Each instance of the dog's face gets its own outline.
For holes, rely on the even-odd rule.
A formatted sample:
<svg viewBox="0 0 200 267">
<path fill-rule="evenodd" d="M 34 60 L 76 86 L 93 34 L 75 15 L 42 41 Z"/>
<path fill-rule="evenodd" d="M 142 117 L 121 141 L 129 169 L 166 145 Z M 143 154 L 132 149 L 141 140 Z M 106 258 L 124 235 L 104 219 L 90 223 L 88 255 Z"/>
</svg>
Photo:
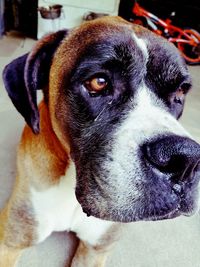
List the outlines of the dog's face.
<svg viewBox="0 0 200 267">
<path fill-rule="evenodd" d="M 126 222 L 141 220 L 152 220 L 170 218 L 183 214 L 190 214 L 194 212 L 198 193 L 200 146 L 192 140 L 177 120 L 182 114 L 185 96 L 191 86 L 191 80 L 186 66 L 175 46 L 141 27 L 132 25 L 120 19 L 107 17 L 84 24 L 78 28 L 73 30 L 66 36 L 59 37 L 59 46 L 52 58 L 46 57 L 47 51 L 42 53 L 44 62 L 51 65 L 48 90 L 44 90 L 46 102 L 49 106 L 53 128 L 63 145 L 70 144 L 71 156 L 76 166 L 77 175 L 76 196 L 84 211 L 89 215 L 108 220 Z M 26 60 L 25 75 L 25 84 L 28 88 L 28 82 L 34 73 L 33 81 L 43 85 L 47 75 L 45 71 L 42 77 L 37 68 L 45 65 L 37 60 L 32 64 L 36 52 L 32 52 Z M 32 102 L 32 106 L 35 113 L 31 116 L 23 114 L 27 121 L 34 131 L 38 132 L 37 110 Z M 5 70 L 4 79 L 8 80 Z M 34 66 L 37 70 L 28 70 Z M 28 95 L 32 94 L 30 89 Z"/>
</svg>

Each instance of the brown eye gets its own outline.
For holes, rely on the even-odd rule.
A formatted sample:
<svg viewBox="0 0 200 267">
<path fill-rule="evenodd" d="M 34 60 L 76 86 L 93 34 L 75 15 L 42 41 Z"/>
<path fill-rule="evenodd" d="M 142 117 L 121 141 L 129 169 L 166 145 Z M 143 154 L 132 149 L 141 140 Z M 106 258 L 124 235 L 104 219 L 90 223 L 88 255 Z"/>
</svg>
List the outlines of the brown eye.
<svg viewBox="0 0 200 267">
<path fill-rule="evenodd" d="M 85 86 L 90 92 L 91 93 L 96 93 L 101 92 L 101 91 L 106 89 L 108 85 L 108 83 L 107 79 L 106 79 L 102 77 L 97 77 L 90 79 L 85 82 Z"/>
</svg>

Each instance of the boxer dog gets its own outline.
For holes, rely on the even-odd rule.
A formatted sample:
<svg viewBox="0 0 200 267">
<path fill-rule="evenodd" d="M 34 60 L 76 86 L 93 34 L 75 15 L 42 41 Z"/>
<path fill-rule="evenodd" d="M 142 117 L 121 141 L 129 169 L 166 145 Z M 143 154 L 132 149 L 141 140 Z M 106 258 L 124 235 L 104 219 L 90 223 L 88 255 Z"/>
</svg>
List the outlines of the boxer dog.
<svg viewBox="0 0 200 267">
<path fill-rule="evenodd" d="M 17 165 L 17 177 L 14 190 L 6 206 L 0 214 L 0 266 L 5 267 L 14 266 L 23 249 L 40 243 L 54 231 L 74 231 L 80 240 L 80 244 L 70 265 L 74 267 L 103 267 L 109 249 L 115 239 L 118 226 L 122 223 L 144 220 L 156 220 L 169 219 L 181 215 L 192 215 L 197 209 L 200 151 L 200 147 L 181 126 L 177 120 L 182 114 L 185 96 L 191 87 L 191 79 L 184 61 L 174 45 L 140 26 L 131 24 L 117 17 L 104 17 L 84 24 L 69 31 L 65 30 L 50 34 L 38 41 L 30 53 L 16 59 L 6 66 L 3 73 L 5 87 L 14 105 L 26 120 L 27 124 L 24 129 L 18 150 Z M 42 89 L 44 97 L 38 107 L 36 94 L 38 89 Z"/>
</svg>

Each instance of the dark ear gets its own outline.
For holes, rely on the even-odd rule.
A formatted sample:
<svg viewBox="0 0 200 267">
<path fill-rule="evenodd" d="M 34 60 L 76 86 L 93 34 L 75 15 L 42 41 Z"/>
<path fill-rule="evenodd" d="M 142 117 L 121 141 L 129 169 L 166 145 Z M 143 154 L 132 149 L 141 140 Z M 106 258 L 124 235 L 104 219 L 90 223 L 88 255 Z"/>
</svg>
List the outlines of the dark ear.
<svg viewBox="0 0 200 267">
<path fill-rule="evenodd" d="M 35 134 L 39 133 L 39 113 L 37 105 L 37 101 L 36 90 L 45 88 L 43 87 L 48 84 L 49 74 L 52 59 L 55 52 L 60 43 L 67 34 L 67 30 L 63 30 L 52 34 L 47 35 L 37 42 L 35 46 L 31 52 L 20 57 L 14 60 L 4 68 L 3 74 L 3 78 L 6 90 L 14 105 L 24 118 Z"/>
</svg>

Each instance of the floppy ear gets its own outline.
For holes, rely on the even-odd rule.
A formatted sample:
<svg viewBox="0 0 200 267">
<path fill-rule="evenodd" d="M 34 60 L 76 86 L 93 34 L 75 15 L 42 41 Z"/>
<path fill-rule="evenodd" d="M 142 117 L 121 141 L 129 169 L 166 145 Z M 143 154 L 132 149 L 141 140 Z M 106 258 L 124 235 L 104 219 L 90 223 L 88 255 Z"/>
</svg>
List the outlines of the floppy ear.
<svg viewBox="0 0 200 267">
<path fill-rule="evenodd" d="M 3 78 L 6 90 L 14 105 L 24 118 L 27 123 L 35 134 L 39 133 L 39 113 L 37 105 L 37 101 L 36 90 L 45 88 L 43 87 L 48 84 L 49 74 L 52 59 L 55 52 L 59 44 L 62 40 L 67 34 L 67 30 L 63 30 L 52 34 L 47 35 L 37 42 L 35 46 L 31 52 L 20 57 L 14 60 L 4 68 L 3 74 Z"/>
</svg>

